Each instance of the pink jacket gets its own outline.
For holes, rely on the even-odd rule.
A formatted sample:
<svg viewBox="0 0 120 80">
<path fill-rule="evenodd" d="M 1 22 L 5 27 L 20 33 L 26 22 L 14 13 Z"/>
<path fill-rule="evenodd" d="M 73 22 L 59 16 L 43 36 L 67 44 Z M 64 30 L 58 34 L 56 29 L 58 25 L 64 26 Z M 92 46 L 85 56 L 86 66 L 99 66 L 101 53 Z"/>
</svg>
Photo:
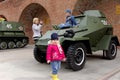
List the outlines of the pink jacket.
<svg viewBox="0 0 120 80">
<path fill-rule="evenodd" d="M 65 57 L 64 52 L 61 46 L 62 45 L 53 44 L 49 44 L 47 50 L 46 60 L 49 61 L 47 60 L 54 61 L 60 61 L 64 59 Z"/>
</svg>

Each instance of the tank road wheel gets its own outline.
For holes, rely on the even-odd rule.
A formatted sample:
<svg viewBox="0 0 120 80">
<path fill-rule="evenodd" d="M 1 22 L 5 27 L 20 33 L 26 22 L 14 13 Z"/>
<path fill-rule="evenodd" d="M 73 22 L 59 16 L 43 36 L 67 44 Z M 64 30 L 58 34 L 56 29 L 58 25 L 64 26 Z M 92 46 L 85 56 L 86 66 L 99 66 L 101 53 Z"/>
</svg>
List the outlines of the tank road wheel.
<svg viewBox="0 0 120 80">
<path fill-rule="evenodd" d="M 0 49 L 7 49 L 7 43 L 5 42 L 1 42 L 0 45 Z"/>
<path fill-rule="evenodd" d="M 34 57 L 38 62 L 42 63 L 46 62 L 46 57 L 45 53 L 42 53 L 35 45 L 34 52 Z"/>
<path fill-rule="evenodd" d="M 16 47 L 19 48 L 21 48 L 23 45 L 21 41 L 17 41 L 16 43 Z"/>
<path fill-rule="evenodd" d="M 84 67 L 86 59 L 86 48 L 84 44 L 82 43 L 77 43 L 72 45 L 68 48 L 67 55 L 67 62 L 70 68 L 74 70 L 75 71 L 80 70 Z"/>
<path fill-rule="evenodd" d="M 105 58 L 110 60 L 115 59 L 115 58 L 117 54 L 117 49 L 116 42 L 113 40 L 112 39 L 109 45 L 109 49 L 108 50 L 104 50 L 103 53 L 103 55 Z"/>
<path fill-rule="evenodd" d="M 8 48 L 13 49 L 15 47 L 15 43 L 11 41 L 8 43 Z"/>
<path fill-rule="evenodd" d="M 22 43 L 23 41 L 23 46 L 21 47 L 25 47 L 28 43 L 27 39 L 23 39 Z"/>
</svg>

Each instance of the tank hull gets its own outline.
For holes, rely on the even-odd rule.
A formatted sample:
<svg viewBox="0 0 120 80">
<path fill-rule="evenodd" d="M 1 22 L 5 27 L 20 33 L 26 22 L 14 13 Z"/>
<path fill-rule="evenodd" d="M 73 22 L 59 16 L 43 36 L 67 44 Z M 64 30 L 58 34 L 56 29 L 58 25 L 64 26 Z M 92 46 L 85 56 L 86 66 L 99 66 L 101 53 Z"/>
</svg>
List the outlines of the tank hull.
<svg viewBox="0 0 120 80">
<path fill-rule="evenodd" d="M 0 22 L 0 49 L 4 50 L 2 49 L 8 49 L 21 48 L 25 47 L 29 42 L 29 41 L 28 37 L 26 37 L 24 32 L 24 28 L 22 24 L 18 22 L 14 22 L 2 21 L 4 22 Z"/>
</svg>

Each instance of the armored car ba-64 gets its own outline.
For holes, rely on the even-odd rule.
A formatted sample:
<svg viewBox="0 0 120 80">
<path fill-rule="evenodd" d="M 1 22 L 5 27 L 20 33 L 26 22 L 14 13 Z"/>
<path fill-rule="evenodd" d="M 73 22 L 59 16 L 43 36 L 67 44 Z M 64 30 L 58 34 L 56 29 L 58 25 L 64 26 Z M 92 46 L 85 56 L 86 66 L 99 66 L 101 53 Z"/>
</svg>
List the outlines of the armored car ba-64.
<svg viewBox="0 0 120 80">
<path fill-rule="evenodd" d="M 117 54 L 117 46 L 119 46 L 119 42 L 117 36 L 113 35 L 113 29 L 112 25 L 109 24 L 104 14 L 98 10 L 90 10 L 86 11 L 82 14 L 75 17 L 75 18 L 77 22 L 77 26 L 72 27 L 70 26 L 66 27 L 68 28 L 58 29 L 60 28 L 56 25 L 57 26 L 52 26 L 56 29 L 48 31 L 36 42 L 34 50 L 34 56 L 37 61 L 42 63 L 43 62 L 45 61 L 46 51 L 48 43 L 48 42 L 50 39 L 50 35 L 53 33 L 58 33 L 60 42 L 65 52 L 66 58 L 67 56 L 67 60 L 66 62 L 69 67 L 75 71 L 82 69 L 84 67 L 86 60 L 86 55 L 90 54 L 91 56 L 92 54 L 92 52 L 96 51 L 103 50 L 103 54 L 102 52 L 104 58 L 111 60 L 115 58 Z"/>
</svg>

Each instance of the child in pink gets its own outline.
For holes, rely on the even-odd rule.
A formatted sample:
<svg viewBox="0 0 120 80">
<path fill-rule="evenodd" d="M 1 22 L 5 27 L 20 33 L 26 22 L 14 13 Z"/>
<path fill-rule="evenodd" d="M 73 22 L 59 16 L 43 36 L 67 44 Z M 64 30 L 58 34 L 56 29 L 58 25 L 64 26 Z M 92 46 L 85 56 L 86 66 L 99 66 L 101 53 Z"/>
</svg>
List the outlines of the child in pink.
<svg viewBox="0 0 120 80">
<path fill-rule="evenodd" d="M 52 79 L 55 80 L 59 80 L 57 75 L 61 65 L 61 61 L 63 60 L 64 62 L 65 58 L 64 52 L 58 40 L 58 34 L 57 33 L 53 33 L 51 36 L 51 40 L 49 42 L 47 50 L 47 54 L 46 59 L 47 59 L 47 63 L 50 63 L 52 68 Z"/>
</svg>

